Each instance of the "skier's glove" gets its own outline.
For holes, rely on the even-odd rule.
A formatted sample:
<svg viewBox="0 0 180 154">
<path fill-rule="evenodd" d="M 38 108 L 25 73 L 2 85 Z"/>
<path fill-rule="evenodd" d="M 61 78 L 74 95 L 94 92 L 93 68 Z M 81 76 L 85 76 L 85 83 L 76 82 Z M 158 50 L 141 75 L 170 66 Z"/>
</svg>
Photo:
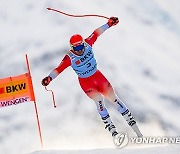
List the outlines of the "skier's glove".
<svg viewBox="0 0 180 154">
<path fill-rule="evenodd" d="M 107 25 L 108 23 L 109 27 L 114 26 L 119 23 L 119 21 L 118 17 L 110 17 L 110 20 L 109 18 Z"/>
<path fill-rule="evenodd" d="M 44 78 L 41 83 L 43 86 L 47 86 L 52 80 L 53 79 L 49 76 L 48 76 Z"/>
</svg>

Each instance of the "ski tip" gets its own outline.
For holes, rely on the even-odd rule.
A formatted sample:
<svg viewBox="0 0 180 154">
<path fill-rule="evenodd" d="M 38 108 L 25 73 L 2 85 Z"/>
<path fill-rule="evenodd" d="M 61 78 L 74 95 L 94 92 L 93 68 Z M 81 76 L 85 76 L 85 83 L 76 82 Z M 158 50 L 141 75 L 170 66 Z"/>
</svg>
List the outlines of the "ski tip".
<svg viewBox="0 0 180 154">
<path fill-rule="evenodd" d="M 51 10 L 51 8 L 47 8 L 47 10 Z"/>
</svg>

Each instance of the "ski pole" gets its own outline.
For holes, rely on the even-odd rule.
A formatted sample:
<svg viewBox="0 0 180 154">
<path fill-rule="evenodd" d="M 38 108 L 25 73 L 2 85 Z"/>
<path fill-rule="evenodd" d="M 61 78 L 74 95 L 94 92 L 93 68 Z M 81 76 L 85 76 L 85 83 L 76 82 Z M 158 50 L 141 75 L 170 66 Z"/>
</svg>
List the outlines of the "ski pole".
<svg viewBox="0 0 180 154">
<path fill-rule="evenodd" d="M 94 17 L 92 16 L 97 17 L 99 17 L 107 19 L 110 19 L 108 17 L 100 15 L 93 14 L 83 15 L 75 15 L 66 13 L 59 10 L 58 10 L 51 8 L 46 8 L 49 10 L 57 12 L 67 16 L 74 17 Z"/>
<path fill-rule="evenodd" d="M 48 90 L 46 86 L 45 87 L 46 91 L 50 91 L 52 95 L 54 108 L 58 107 L 56 105 L 54 94 L 55 93 L 51 90 Z"/>
</svg>

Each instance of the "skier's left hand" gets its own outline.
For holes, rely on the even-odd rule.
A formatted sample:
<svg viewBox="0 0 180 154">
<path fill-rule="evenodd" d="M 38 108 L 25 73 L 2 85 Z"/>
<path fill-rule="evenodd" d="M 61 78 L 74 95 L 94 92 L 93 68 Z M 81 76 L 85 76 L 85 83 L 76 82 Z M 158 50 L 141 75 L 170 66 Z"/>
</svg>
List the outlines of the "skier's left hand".
<svg viewBox="0 0 180 154">
<path fill-rule="evenodd" d="M 118 17 L 110 17 L 107 24 L 110 26 L 108 27 L 114 26 L 119 23 L 119 21 Z"/>
</svg>

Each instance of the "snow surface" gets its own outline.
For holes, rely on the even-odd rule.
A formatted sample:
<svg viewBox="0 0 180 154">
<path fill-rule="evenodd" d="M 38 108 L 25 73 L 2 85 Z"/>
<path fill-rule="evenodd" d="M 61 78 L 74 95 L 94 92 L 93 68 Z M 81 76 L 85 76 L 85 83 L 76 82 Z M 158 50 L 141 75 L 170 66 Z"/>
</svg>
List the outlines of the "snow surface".
<svg viewBox="0 0 180 154">
<path fill-rule="evenodd" d="M 180 150 L 180 146 L 158 146 L 160 147 L 143 148 L 137 148 L 121 149 L 100 149 L 84 150 L 75 150 L 77 151 L 69 150 L 54 150 L 40 151 L 34 152 L 30 154 L 111 154 L 130 154 L 153 154 L 157 153 L 170 154 L 178 154 L 177 150 L 178 151 Z"/>
<path fill-rule="evenodd" d="M 47 7 L 55 8 L 73 14 L 99 14 L 107 16 L 118 16 L 120 20 L 120 24 L 106 31 L 98 40 L 94 46 L 94 50 L 99 69 L 103 72 L 113 85 L 117 93 L 129 108 L 138 122 L 140 128 L 145 136 L 180 136 L 180 68 L 180 22 L 179 18 L 180 12 L 180 0 L 126 0 L 93 0 L 89 1 L 79 0 L 74 1 L 66 0 L 43 0 L 39 1 L 33 0 L 0 0 L 0 79 L 9 76 L 18 75 L 27 71 L 25 63 L 25 54 L 27 53 L 29 57 L 41 126 L 44 145 L 44 149 L 73 149 L 95 149 L 114 148 L 112 138 L 104 128 L 104 126 L 96 110 L 96 106 L 82 91 L 78 83 L 77 77 L 71 68 L 67 69 L 47 87 L 54 90 L 57 104 L 57 108 L 53 109 L 51 95 L 45 91 L 40 82 L 47 75 L 57 66 L 69 48 L 69 37 L 75 33 L 79 33 L 86 37 L 90 35 L 96 28 L 107 22 L 107 20 L 93 17 L 85 18 L 72 18 L 65 16 L 46 10 Z M 37 128 L 33 103 L 30 102 L 11 107 L 2 108 L 0 112 L 0 153 L 7 154 L 16 154 L 33 152 L 41 149 Z M 105 100 L 108 109 L 113 120 L 119 131 L 127 131 L 130 136 L 135 135 L 123 119 L 115 109 L 114 106 Z"/>
</svg>

